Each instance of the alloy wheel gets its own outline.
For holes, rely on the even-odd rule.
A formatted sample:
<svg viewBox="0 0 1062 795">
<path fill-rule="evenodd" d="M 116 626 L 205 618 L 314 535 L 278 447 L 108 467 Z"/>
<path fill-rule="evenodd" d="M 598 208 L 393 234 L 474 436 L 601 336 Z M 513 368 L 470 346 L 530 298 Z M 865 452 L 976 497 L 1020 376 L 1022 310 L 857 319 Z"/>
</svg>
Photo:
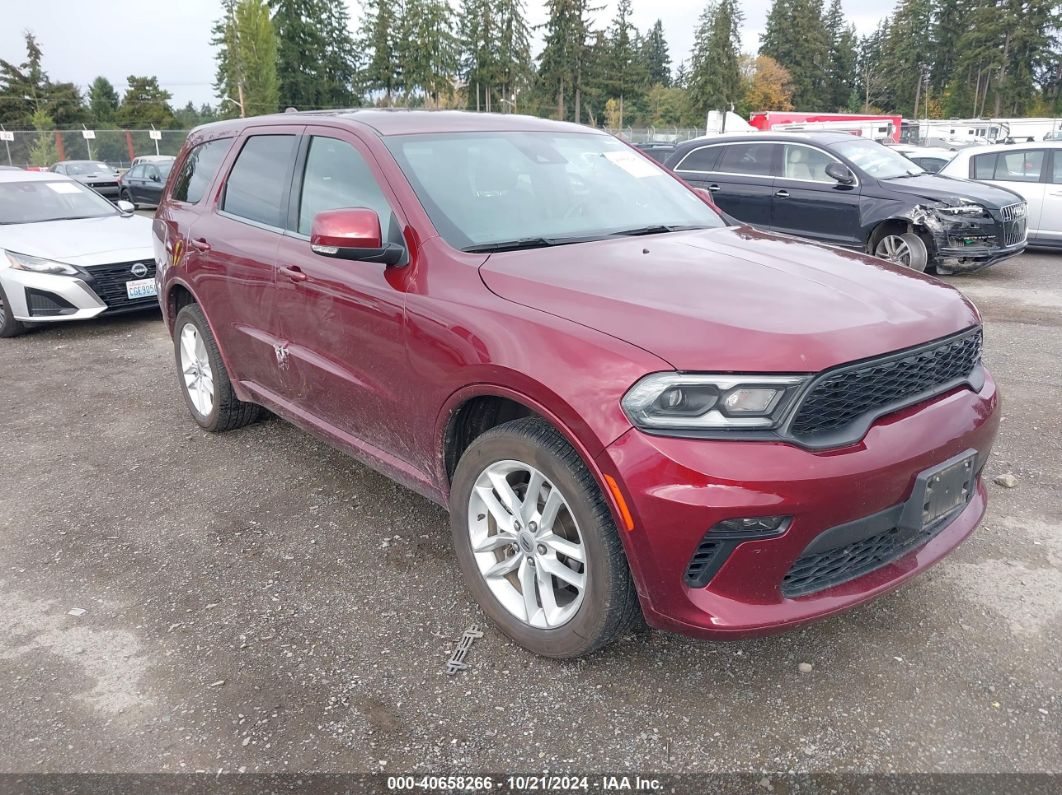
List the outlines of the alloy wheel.
<svg viewBox="0 0 1062 795">
<path fill-rule="evenodd" d="M 490 464 L 478 477 L 469 499 L 468 530 L 474 559 L 481 575 L 498 602 L 519 621 L 539 629 L 552 629 L 562 626 L 574 617 L 582 603 L 587 584 L 587 559 L 578 525 L 563 494 L 535 467 L 520 461 L 505 460 Z"/>
<path fill-rule="evenodd" d="M 875 256 L 914 270 L 921 271 L 925 270 L 928 258 L 928 252 L 923 241 L 916 235 L 908 233 L 901 235 L 886 235 L 879 240 L 874 251 Z"/>
<path fill-rule="evenodd" d="M 214 382 L 212 369 L 202 335 L 193 323 L 187 323 L 181 331 L 180 348 L 181 366 L 186 389 L 190 399 L 197 412 L 204 417 L 208 417 L 211 413 L 214 403 Z"/>
</svg>

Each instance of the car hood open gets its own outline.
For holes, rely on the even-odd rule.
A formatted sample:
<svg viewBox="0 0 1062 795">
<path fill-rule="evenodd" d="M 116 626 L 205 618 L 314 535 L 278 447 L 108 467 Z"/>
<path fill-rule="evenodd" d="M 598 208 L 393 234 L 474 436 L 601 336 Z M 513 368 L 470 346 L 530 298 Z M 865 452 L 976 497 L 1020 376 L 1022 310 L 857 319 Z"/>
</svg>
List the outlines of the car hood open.
<svg viewBox="0 0 1062 795">
<path fill-rule="evenodd" d="M 152 220 L 139 216 L 123 216 L 117 214 L 103 217 L 0 226 L 0 248 L 23 254 L 55 260 L 83 267 L 101 264 L 153 258 L 152 237 Z"/>
<path fill-rule="evenodd" d="M 956 290 L 936 280 L 860 255 L 741 227 L 604 241 L 491 255 L 479 270 L 487 287 L 501 297 L 584 325 L 646 349 L 679 370 L 727 372 L 816 372 L 835 365 L 909 347 L 965 329 L 979 322 L 976 310 Z"/>
</svg>

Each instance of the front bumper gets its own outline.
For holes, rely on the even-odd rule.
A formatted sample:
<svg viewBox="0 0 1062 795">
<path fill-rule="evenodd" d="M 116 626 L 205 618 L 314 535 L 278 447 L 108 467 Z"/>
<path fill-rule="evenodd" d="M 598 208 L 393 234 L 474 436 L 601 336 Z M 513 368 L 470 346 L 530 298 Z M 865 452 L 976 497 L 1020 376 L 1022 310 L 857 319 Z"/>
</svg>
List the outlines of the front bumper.
<svg viewBox="0 0 1062 795">
<path fill-rule="evenodd" d="M 623 537 L 647 621 L 653 626 L 703 638 L 733 638 L 770 634 L 858 605 L 894 588 L 942 558 L 970 534 L 984 513 L 987 498 L 980 480 L 967 506 L 926 542 L 855 579 L 805 595 L 787 599 L 782 592 L 783 581 L 811 542 L 827 530 L 866 518 L 909 500 L 919 474 L 971 448 L 986 460 L 998 428 L 998 400 L 994 381 L 989 376 L 978 394 L 964 387 L 878 420 L 859 443 L 837 450 L 813 452 L 784 443 L 682 439 L 650 436 L 632 429 L 601 453 L 597 465 L 622 483 L 635 528 Z M 687 568 L 709 528 L 726 519 L 785 515 L 793 518 L 781 535 L 739 543 L 704 588 L 687 584 Z"/>
<path fill-rule="evenodd" d="M 157 296 L 129 299 L 125 291 L 125 281 L 154 278 L 154 264 L 152 260 L 142 260 L 146 272 L 141 276 L 132 273 L 128 263 L 80 268 L 78 276 L 39 273 L 11 268 L 0 268 L 0 280 L 15 318 L 20 321 L 33 323 L 74 321 L 93 318 L 105 312 L 112 315 L 122 312 L 158 308 Z"/>
<path fill-rule="evenodd" d="M 1011 258 L 1020 254 L 1027 248 L 1026 240 L 1018 244 L 1006 247 L 982 247 L 972 248 L 950 246 L 938 247 L 936 263 L 938 271 L 944 274 L 955 273 L 972 273 Z"/>
</svg>

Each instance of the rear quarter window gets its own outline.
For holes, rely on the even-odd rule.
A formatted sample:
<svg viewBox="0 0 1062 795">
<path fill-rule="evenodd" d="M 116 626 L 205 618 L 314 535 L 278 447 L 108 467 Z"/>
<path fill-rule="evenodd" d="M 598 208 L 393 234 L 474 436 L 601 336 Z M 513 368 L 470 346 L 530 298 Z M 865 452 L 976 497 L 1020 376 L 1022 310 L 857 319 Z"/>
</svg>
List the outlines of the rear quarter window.
<svg viewBox="0 0 1062 795">
<path fill-rule="evenodd" d="M 721 151 L 722 147 L 718 146 L 704 147 L 689 152 L 681 162 L 676 171 L 686 171 L 709 172 L 714 171 Z"/>
<path fill-rule="evenodd" d="M 202 143 L 192 148 L 175 178 L 171 196 L 175 200 L 194 204 L 199 202 L 212 182 L 232 142 L 231 137 Z"/>
</svg>

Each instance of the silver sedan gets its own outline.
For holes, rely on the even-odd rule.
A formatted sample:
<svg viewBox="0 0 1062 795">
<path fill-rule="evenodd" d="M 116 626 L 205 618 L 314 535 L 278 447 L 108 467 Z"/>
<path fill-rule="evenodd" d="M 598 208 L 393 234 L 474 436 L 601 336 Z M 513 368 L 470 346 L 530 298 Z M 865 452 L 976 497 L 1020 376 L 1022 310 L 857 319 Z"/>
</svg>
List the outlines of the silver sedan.
<svg viewBox="0 0 1062 795">
<path fill-rule="evenodd" d="M 154 260 L 150 219 L 134 215 L 132 205 L 120 201 L 117 207 L 73 179 L 46 172 L 2 171 L 0 175 L 0 337 L 12 337 L 24 331 L 28 325 L 92 318 L 105 312 L 111 313 L 157 307 Z"/>
</svg>

